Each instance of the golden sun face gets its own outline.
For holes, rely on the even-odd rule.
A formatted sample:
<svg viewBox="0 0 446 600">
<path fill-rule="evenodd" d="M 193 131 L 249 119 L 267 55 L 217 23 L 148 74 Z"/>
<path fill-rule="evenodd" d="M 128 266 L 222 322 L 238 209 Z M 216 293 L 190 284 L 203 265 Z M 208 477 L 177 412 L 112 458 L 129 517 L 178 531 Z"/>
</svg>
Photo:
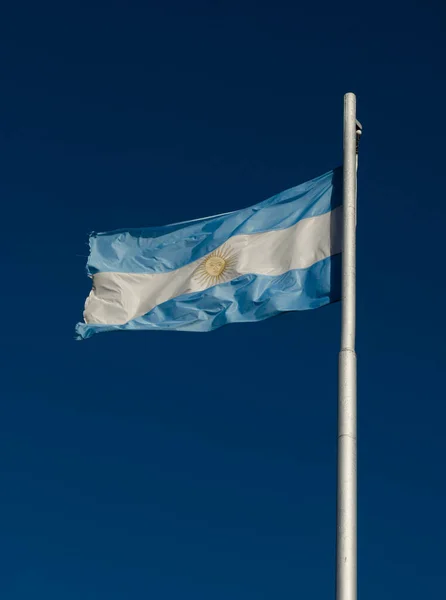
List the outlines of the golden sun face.
<svg viewBox="0 0 446 600">
<path fill-rule="evenodd" d="M 197 268 L 194 274 L 200 284 L 209 287 L 230 280 L 236 276 L 235 264 L 236 262 L 234 253 L 231 250 L 225 243 L 222 246 L 213 252 L 204 259 Z"/>
</svg>

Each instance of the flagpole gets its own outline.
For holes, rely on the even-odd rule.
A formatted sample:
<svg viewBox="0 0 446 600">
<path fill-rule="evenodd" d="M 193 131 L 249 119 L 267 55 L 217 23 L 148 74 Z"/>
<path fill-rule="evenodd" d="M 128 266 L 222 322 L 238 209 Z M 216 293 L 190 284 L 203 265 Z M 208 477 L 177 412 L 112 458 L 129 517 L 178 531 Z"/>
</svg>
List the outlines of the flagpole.
<svg viewBox="0 0 446 600">
<path fill-rule="evenodd" d="M 357 141 L 362 130 L 356 119 L 356 96 L 352 92 L 344 95 L 343 172 L 343 228 L 342 307 L 341 347 L 339 357 L 338 422 L 337 508 L 336 573 L 336 600 L 356 600 L 357 596 L 357 459 L 356 436 L 356 379 L 357 375 L 355 345 L 356 307 L 356 201 Z"/>
</svg>

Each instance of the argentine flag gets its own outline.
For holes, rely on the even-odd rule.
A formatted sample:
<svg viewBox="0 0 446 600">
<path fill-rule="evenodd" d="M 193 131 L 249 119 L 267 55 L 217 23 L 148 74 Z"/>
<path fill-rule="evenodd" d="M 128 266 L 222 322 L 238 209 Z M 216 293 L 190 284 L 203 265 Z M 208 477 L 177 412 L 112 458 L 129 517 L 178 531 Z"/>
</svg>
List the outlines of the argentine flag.
<svg viewBox="0 0 446 600">
<path fill-rule="evenodd" d="M 342 235 L 342 169 L 338 168 L 310 181 L 281 193 L 252 207 L 221 215 L 160 227 L 121 230 L 91 235 L 87 270 L 92 279 L 92 289 L 85 304 L 84 321 L 76 326 L 77 339 L 87 339 L 95 333 L 116 330 L 173 330 L 206 332 L 230 323 L 259 321 L 286 311 L 313 309 L 340 300 Z"/>
</svg>

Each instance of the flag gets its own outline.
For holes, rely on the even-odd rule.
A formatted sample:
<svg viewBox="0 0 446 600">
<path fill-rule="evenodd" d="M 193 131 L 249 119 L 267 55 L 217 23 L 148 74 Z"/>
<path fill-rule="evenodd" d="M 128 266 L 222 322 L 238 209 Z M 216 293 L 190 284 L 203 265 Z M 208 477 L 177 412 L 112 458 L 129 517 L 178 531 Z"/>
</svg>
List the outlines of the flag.
<svg viewBox="0 0 446 600">
<path fill-rule="evenodd" d="M 338 168 L 310 181 L 287 190 L 251 207 L 220 215 L 161 227 L 119 230 L 91 235 L 87 271 L 92 280 L 92 289 L 85 304 L 84 321 L 76 326 L 77 339 L 86 339 L 95 333 L 116 330 L 174 330 L 206 332 L 230 323 L 259 321 L 286 311 L 313 309 L 340 300 L 342 233 L 342 169 Z"/>
</svg>

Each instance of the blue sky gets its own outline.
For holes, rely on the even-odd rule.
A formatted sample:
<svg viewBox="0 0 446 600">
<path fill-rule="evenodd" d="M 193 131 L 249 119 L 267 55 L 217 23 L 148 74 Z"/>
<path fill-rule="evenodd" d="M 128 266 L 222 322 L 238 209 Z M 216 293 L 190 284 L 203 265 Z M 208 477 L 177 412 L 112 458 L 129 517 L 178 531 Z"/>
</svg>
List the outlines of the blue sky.
<svg viewBox="0 0 446 600">
<path fill-rule="evenodd" d="M 441 264 L 446 206 L 443 193 L 445 9 L 441 2 L 291 3 L 218 2 L 18 2 L 4 8 L 0 28 L 2 249 L 2 364 L 0 418 L 0 591 L 3 600 L 140 599 L 237 600 L 291 598 L 325 599 L 334 595 L 337 353 L 339 344 L 340 305 L 200 334 L 161 332 L 103 334 L 81 343 L 72 338 L 91 284 L 85 273 L 88 232 L 177 222 L 248 206 L 331 169 L 342 162 L 342 94 L 352 90 L 358 95 L 358 116 L 365 126 L 360 155 L 358 228 L 359 582 L 361 600 L 440 598 L 446 585 L 444 558 L 446 487 L 444 476 L 445 287 Z"/>
</svg>

